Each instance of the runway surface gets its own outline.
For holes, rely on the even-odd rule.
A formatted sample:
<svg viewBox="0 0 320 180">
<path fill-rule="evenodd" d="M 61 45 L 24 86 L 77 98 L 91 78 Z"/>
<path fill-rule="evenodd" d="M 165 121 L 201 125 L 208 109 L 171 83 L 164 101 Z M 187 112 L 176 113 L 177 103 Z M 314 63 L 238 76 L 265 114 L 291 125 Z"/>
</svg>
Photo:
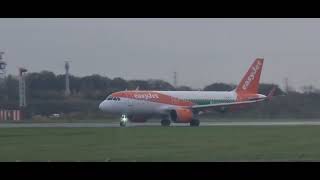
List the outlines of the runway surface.
<svg viewBox="0 0 320 180">
<path fill-rule="evenodd" d="M 118 123 L 0 123 L 0 128 L 51 128 L 55 127 L 66 128 L 86 128 L 84 127 L 93 128 L 111 128 L 120 127 Z M 296 122 L 202 122 L 201 121 L 200 126 L 289 126 L 310 125 L 320 125 L 320 121 L 298 121 L 300 122 L 294 121 Z M 127 127 L 141 127 L 160 126 L 160 122 L 147 122 L 145 123 L 129 123 L 128 122 Z M 189 124 L 184 124 L 172 123 L 171 126 L 188 127 L 189 127 Z"/>
</svg>

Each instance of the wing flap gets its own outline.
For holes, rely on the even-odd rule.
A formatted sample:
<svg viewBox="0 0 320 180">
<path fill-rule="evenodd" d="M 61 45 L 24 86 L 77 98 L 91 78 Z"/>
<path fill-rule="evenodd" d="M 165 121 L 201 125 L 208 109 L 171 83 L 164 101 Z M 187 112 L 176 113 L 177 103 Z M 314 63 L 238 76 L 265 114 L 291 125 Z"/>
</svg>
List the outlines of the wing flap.
<svg viewBox="0 0 320 180">
<path fill-rule="evenodd" d="M 224 107 L 227 107 L 225 108 L 235 106 L 246 104 L 249 104 L 259 102 L 264 100 L 265 99 L 260 99 L 258 100 L 243 101 L 239 102 L 225 103 L 214 104 L 202 105 L 195 105 L 191 107 L 194 111 L 195 110 L 212 109 Z"/>
</svg>

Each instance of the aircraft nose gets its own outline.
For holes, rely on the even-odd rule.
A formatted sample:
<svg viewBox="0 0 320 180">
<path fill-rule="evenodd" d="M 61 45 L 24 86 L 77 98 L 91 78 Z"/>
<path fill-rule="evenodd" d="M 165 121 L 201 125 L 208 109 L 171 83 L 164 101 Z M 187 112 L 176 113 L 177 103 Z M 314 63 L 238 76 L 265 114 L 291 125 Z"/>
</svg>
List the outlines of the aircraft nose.
<svg viewBox="0 0 320 180">
<path fill-rule="evenodd" d="M 111 112 L 112 108 L 112 103 L 108 101 L 104 100 L 106 101 L 101 102 L 99 105 L 99 109 L 102 111 L 107 112 Z"/>
<path fill-rule="evenodd" d="M 103 109 L 105 102 L 106 101 L 102 101 L 99 105 L 99 109 L 102 110 L 103 110 Z"/>
</svg>

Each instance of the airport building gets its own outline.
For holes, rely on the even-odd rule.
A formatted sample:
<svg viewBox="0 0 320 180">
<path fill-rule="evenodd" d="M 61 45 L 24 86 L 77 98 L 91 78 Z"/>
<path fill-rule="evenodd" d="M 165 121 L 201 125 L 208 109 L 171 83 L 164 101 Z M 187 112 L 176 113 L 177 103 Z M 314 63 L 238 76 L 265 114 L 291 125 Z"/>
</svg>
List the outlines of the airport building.
<svg viewBox="0 0 320 180">
<path fill-rule="evenodd" d="M 4 121 L 8 120 L 19 121 L 21 120 L 22 114 L 21 110 L 12 110 L 0 109 L 0 121 Z"/>
</svg>

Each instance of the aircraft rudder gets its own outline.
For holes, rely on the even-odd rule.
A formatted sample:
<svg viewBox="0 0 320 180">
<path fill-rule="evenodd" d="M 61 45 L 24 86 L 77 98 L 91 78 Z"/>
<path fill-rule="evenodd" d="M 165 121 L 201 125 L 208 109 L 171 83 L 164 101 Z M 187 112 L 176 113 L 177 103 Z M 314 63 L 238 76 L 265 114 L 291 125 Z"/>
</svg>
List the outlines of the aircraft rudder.
<svg viewBox="0 0 320 180">
<path fill-rule="evenodd" d="M 236 92 L 241 94 L 246 93 L 248 93 L 257 94 L 258 92 L 260 80 L 260 78 L 263 66 L 264 58 L 256 58 L 255 60 L 250 67 L 247 72 L 242 79 L 238 85 L 236 89 Z"/>
</svg>

